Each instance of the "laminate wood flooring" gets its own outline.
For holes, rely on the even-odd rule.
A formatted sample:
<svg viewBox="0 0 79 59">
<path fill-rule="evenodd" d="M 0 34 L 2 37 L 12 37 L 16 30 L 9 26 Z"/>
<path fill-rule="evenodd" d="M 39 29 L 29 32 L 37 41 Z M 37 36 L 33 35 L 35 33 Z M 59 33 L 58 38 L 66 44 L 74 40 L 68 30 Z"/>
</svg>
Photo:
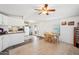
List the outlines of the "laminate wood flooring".
<svg viewBox="0 0 79 59">
<path fill-rule="evenodd" d="M 45 41 L 43 39 L 41 40 L 37 40 L 39 41 L 29 43 L 22 46 L 18 47 L 14 49 L 11 49 L 9 52 L 10 55 L 79 55 L 79 48 L 74 47 L 73 45 L 62 42 L 57 43 L 53 44 L 55 43 L 49 43 Z"/>
</svg>

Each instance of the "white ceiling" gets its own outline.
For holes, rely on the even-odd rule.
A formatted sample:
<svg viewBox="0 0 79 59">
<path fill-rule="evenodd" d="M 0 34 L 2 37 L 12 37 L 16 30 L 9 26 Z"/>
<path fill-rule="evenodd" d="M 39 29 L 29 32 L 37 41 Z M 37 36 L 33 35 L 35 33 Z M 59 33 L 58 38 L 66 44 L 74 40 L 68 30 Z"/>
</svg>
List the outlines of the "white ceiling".
<svg viewBox="0 0 79 59">
<path fill-rule="evenodd" d="M 0 4 L 0 12 L 4 12 L 4 13 L 13 15 L 24 16 L 24 19 L 27 20 L 36 20 L 34 21 L 39 20 L 48 20 L 57 19 L 69 17 L 74 16 L 78 16 L 79 14 L 79 5 L 77 4 L 49 4 L 49 7 L 57 9 L 56 10 L 56 12 L 52 13 L 49 14 L 51 15 L 38 15 L 38 13 L 33 9 L 39 8 L 40 4 Z"/>
</svg>

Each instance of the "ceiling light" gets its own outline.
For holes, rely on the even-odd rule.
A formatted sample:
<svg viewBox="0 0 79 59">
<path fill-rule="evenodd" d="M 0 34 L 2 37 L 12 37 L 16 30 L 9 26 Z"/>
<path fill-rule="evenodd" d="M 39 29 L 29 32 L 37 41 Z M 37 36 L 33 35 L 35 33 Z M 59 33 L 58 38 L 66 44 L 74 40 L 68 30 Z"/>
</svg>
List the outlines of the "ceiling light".
<svg viewBox="0 0 79 59">
<path fill-rule="evenodd" d="M 44 4 L 41 8 L 39 7 L 38 9 L 34 9 L 38 11 L 39 11 L 39 15 L 42 14 L 50 15 L 49 14 L 49 12 L 55 12 L 55 9 L 53 8 L 48 8 L 48 4 Z"/>
</svg>

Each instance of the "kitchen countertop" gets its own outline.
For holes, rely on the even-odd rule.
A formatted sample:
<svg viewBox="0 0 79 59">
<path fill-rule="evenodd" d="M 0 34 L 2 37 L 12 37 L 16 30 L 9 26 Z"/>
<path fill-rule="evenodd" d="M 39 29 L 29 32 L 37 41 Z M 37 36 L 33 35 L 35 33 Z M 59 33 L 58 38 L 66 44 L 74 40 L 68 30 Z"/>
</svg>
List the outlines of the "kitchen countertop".
<svg viewBox="0 0 79 59">
<path fill-rule="evenodd" d="M 0 35 L 1 36 L 6 35 L 15 34 L 26 33 L 24 32 L 18 32 L 14 33 L 8 33 Z"/>
</svg>

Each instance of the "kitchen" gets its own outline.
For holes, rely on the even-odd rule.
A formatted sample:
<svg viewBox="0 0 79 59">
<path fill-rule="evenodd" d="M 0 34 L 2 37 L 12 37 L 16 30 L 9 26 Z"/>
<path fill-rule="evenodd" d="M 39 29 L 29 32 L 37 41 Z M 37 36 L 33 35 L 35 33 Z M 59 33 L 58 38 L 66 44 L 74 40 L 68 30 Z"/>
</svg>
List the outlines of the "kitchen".
<svg viewBox="0 0 79 59">
<path fill-rule="evenodd" d="M 24 51 L 26 51 L 31 52 L 29 51 L 28 50 L 32 50 L 34 49 L 29 49 L 31 48 L 35 45 L 39 45 L 38 44 L 40 45 L 43 46 L 44 47 L 43 45 L 47 45 L 48 43 L 45 42 L 46 41 L 41 40 L 38 41 L 38 37 L 41 38 L 45 39 L 44 38 L 44 34 L 47 32 L 51 32 L 55 33 L 55 36 L 58 41 L 64 42 L 63 46 L 65 43 L 71 45 L 72 48 L 73 46 L 75 51 L 76 46 L 75 48 L 74 45 L 74 41 L 73 43 L 74 39 L 74 27 L 78 27 L 77 23 L 79 22 L 78 9 L 78 7 L 79 5 L 71 5 L 59 4 L 54 6 L 54 5 L 49 4 L 49 6 L 51 6 L 52 7 L 53 5 L 56 10 L 54 13 L 46 13 L 46 15 L 44 14 L 39 15 L 39 13 L 38 13 L 34 10 L 32 9 L 35 8 L 33 9 L 38 8 L 36 7 L 40 4 L 37 5 L 33 4 L 22 5 L 18 4 L 20 5 L 0 5 L 0 10 L 4 11 L 5 12 L 0 12 L 0 52 L 3 53 L 4 53 L 3 51 L 10 47 L 14 48 L 12 47 L 19 45 L 21 47 L 23 47 L 18 44 L 23 44 L 28 42 L 32 42 L 31 43 L 30 45 L 34 45 L 31 47 L 27 50 Z M 42 45 L 41 44 L 42 43 L 38 43 L 38 42 L 42 41 L 43 41 L 42 44 Z M 26 48 L 28 48 L 27 45 L 29 44 L 25 44 L 26 46 Z M 49 49 L 49 45 L 48 47 L 49 51 L 51 50 L 54 51 L 51 49 Z M 23 55 L 22 49 L 21 51 L 19 51 L 20 49 L 17 51 L 22 52 Z M 33 40 L 37 40 L 37 41 L 33 41 Z M 26 54 L 28 53 L 23 52 Z M 67 10 L 67 12 L 64 11 Z M 43 44 L 44 41 L 45 44 Z M 16 54 L 18 53 L 13 53 Z M 58 42 L 57 44 L 59 44 Z M 46 54 L 48 54 L 47 52 Z M 12 7 L 13 6 L 15 7 Z"/>
<path fill-rule="evenodd" d="M 2 51 L 7 48 L 14 45 L 24 42 L 24 28 L 23 30 L 24 25 L 24 21 L 18 17 L 17 18 L 15 17 L 11 17 L 1 14 L 0 15 L 0 29 L 1 27 L 0 32 L 0 51 Z"/>
<path fill-rule="evenodd" d="M 33 35 L 34 34 L 34 31 L 30 29 L 34 29 L 34 26 L 33 25 L 35 24 L 31 22 L 26 21 L 24 22 L 23 17 L 22 16 L 8 16 L 4 14 L 0 14 L 0 52 L 12 46 L 19 44 L 24 43 L 24 41 L 28 41 L 28 39 L 32 38 L 29 35 Z M 31 30 L 31 31 L 30 30 Z M 31 33 L 30 32 L 31 32 Z M 33 33 L 32 33 L 33 32 Z M 27 38 L 26 38 L 27 37 Z"/>
</svg>

